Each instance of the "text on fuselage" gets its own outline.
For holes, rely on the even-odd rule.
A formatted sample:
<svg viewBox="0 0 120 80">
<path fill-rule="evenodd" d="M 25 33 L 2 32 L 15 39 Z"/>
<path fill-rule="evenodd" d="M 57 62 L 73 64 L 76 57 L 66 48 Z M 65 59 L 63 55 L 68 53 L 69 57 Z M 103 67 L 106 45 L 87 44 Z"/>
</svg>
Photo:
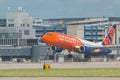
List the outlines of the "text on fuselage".
<svg viewBox="0 0 120 80">
<path fill-rule="evenodd" d="M 66 36 L 60 35 L 58 36 L 59 40 L 63 40 L 61 41 L 65 40 L 66 42 L 70 42 L 76 44 L 77 42 L 78 41 L 74 38 L 73 38 Z"/>
</svg>

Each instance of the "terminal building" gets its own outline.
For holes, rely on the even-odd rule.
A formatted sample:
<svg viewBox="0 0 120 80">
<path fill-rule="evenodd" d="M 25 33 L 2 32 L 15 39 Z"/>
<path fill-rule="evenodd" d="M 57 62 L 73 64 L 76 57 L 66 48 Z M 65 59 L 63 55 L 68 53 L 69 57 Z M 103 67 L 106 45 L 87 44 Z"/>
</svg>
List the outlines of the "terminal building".
<svg viewBox="0 0 120 80">
<path fill-rule="evenodd" d="M 114 38 L 115 39 L 113 43 L 114 44 L 119 44 L 120 42 L 119 40 L 120 36 L 119 37 L 120 31 L 119 33 L 120 29 L 120 18 L 118 17 L 102 17 L 97 18 L 86 18 L 85 20 L 79 21 L 69 22 L 65 25 L 67 25 L 67 32 L 70 36 L 71 35 L 84 39 L 91 41 L 96 42 L 102 41 L 105 36 L 108 32 L 112 24 L 117 24 L 117 27 L 116 32 Z"/>
<path fill-rule="evenodd" d="M 35 29 L 35 37 L 43 36 L 46 32 L 58 32 L 66 34 L 67 33 L 66 26 L 54 26 L 56 25 L 52 26 L 35 26 L 34 24 L 33 28 Z"/>
<path fill-rule="evenodd" d="M 95 42 L 97 42 L 102 41 L 102 40 L 108 32 L 110 27 L 111 27 L 112 24 L 117 24 L 117 28 L 116 35 L 115 35 L 117 39 L 116 38 L 116 43 L 114 40 L 114 44 L 118 44 L 119 42 L 119 31 L 120 17 L 91 17 L 91 18 L 89 17 L 87 18 L 68 18 L 52 19 L 47 19 L 43 20 L 43 23 L 54 25 L 65 25 L 67 29 L 66 28 L 67 32 L 66 34 L 74 36 L 80 38 Z"/>
<path fill-rule="evenodd" d="M 6 15 L 6 19 L 0 19 L 0 60 L 3 61 L 12 61 L 14 59 L 19 59 L 23 58 L 28 60 L 28 59 L 32 60 L 32 59 L 36 60 L 34 58 L 35 56 L 33 55 L 38 54 L 43 55 L 42 52 L 39 52 L 35 53 L 34 48 L 34 47 L 38 45 L 37 41 L 39 37 L 40 36 L 44 35 L 46 32 L 53 31 L 64 33 L 66 33 L 66 27 L 64 26 L 46 25 L 42 25 L 42 20 L 38 19 L 34 19 L 31 17 L 30 17 L 28 13 L 24 11 L 22 7 L 18 7 L 18 10 L 16 11 L 11 11 L 10 9 L 8 10 Z M 45 46 L 40 45 L 37 49 L 40 50 Z M 43 52 L 44 54 L 45 56 L 45 52 Z"/>
</svg>

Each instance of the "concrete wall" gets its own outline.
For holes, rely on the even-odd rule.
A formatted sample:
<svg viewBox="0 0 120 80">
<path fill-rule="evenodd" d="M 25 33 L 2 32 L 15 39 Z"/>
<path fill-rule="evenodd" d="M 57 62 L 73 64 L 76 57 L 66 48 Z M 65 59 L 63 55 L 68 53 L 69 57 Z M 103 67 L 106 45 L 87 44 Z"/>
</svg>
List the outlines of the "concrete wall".
<svg viewBox="0 0 120 80">
<path fill-rule="evenodd" d="M 33 46 L 32 49 L 32 55 L 33 61 L 37 62 L 41 62 L 39 61 L 44 60 L 47 55 L 48 53 L 49 55 L 48 48 L 46 45 L 35 45 L 37 46 Z"/>
<path fill-rule="evenodd" d="M 84 38 L 84 25 L 67 25 L 67 34 L 72 36 L 80 38 Z"/>
<path fill-rule="evenodd" d="M 31 47 L 0 47 L 0 56 L 31 56 Z"/>
</svg>

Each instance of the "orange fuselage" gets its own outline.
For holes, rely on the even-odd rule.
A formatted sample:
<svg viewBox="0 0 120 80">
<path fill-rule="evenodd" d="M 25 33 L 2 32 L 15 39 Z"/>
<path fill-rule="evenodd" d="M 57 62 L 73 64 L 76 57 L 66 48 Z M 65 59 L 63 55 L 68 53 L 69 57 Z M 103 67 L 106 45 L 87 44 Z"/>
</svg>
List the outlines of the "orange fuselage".
<svg viewBox="0 0 120 80">
<path fill-rule="evenodd" d="M 84 46 L 84 44 L 77 38 L 67 35 L 59 33 L 53 32 L 49 32 L 45 34 L 42 38 L 42 39 L 47 45 L 51 46 L 55 46 L 59 47 L 63 49 L 68 49 L 70 51 L 78 52 L 78 49 L 75 48 L 75 46 Z"/>
</svg>

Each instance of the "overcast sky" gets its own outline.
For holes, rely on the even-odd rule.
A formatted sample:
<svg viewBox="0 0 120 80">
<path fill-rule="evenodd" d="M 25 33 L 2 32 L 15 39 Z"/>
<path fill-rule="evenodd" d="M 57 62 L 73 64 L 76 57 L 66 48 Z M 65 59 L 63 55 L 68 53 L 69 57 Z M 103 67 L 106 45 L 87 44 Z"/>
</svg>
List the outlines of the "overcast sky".
<svg viewBox="0 0 120 80">
<path fill-rule="evenodd" d="M 0 18 L 6 18 L 6 13 L 8 9 L 9 6 L 11 10 L 14 11 L 16 10 L 17 12 L 17 7 L 23 7 L 24 10 L 29 13 L 29 15 L 33 17 L 34 18 L 41 18 L 45 19 L 52 18 L 72 18 L 89 17 L 98 17 L 107 16 L 105 17 L 112 16 L 119 17 L 120 15 L 120 0 L 0 0 Z"/>
</svg>

